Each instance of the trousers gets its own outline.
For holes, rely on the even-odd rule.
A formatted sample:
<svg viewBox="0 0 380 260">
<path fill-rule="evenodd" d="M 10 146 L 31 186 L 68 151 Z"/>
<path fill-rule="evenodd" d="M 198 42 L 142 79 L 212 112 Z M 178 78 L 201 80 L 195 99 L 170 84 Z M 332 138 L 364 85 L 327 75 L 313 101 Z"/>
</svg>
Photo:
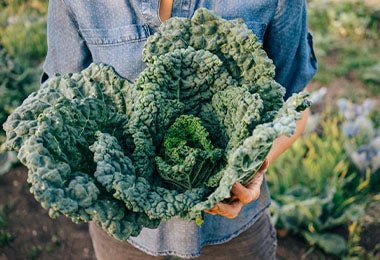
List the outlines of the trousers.
<svg viewBox="0 0 380 260">
<path fill-rule="evenodd" d="M 265 211 L 252 226 L 238 236 L 225 243 L 213 245 L 205 245 L 202 249 L 201 256 L 191 259 L 208 260 L 253 260 L 257 259 L 264 260 L 276 259 L 277 238 L 275 229 L 270 220 L 269 212 Z M 165 260 L 184 259 L 174 256 L 152 256 L 136 248 L 127 242 L 120 241 L 111 237 L 94 223 L 90 221 L 89 230 L 97 260 Z"/>
</svg>

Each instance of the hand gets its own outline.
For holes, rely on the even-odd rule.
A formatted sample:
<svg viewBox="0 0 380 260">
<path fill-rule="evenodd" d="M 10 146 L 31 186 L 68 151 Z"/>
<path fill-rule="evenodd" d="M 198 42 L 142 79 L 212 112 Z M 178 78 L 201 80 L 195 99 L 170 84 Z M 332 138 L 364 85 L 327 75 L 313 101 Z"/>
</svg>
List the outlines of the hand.
<svg viewBox="0 0 380 260">
<path fill-rule="evenodd" d="M 232 195 L 230 199 L 218 203 L 212 208 L 208 210 L 204 212 L 214 215 L 218 214 L 231 219 L 236 217 L 239 213 L 244 205 L 258 199 L 260 195 L 260 190 L 263 180 L 263 176 L 267 169 L 269 164 L 267 158 L 260 168 L 256 173 L 252 179 L 244 186 L 239 182 L 237 182 L 232 186 L 231 191 Z"/>
</svg>

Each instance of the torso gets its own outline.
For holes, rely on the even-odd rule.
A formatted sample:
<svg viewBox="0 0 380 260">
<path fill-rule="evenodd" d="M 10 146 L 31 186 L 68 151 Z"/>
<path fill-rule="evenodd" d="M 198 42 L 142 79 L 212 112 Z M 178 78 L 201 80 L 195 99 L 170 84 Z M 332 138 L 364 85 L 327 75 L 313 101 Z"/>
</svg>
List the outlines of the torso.
<svg viewBox="0 0 380 260">
<path fill-rule="evenodd" d="M 164 21 L 170 18 L 171 16 L 172 7 L 173 1 L 171 0 L 162 0 L 160 1 L 159 12 L 159 16 L 161 21 Z"/>
</svg>

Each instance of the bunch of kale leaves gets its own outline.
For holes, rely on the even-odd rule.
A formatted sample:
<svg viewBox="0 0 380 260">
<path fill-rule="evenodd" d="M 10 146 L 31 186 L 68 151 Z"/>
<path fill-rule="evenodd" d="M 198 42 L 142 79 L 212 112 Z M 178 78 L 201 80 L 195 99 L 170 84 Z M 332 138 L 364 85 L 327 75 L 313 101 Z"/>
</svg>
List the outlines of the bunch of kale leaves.
<svg viewBox="0 0 380 260">
<path fill-rule="evenodd" d="M 7 144 L 10 149 L 18 151 L 18 158 L 29 169 L 28 176 L 31 191 L 42 206 L 49 209 L 50 216 L 66 215 L 75 222 L 93 221 L 114 237 L 121 240 L 138 235 L 143 227 L 155 228 L 161 221 L 177 216 L 189 220 L 200 220 L 204 210 L 229 197 L 232 185 L 237 181 L 244 183 L 258 170 L 270 149 L 274 140 L 281 135 L 291 135 L 295 129 L 295 122 L 309 103 L 306 94 L 295 94 L 284 103 L 285 89 L 274 80 L 274 67 L 257 38 L 241 20 L 228 21 L 219 18 L 205 9 L 198 9 L 191 19 L 181 18 L 172 18 L 163 23 L 159 31 L 149 38 L 143 50 L 143 59 L 147 66 L 133 83 L 118 76 L 111 67 L 100 64 L 93 64 L 79 73 L 60 75 L 51 78 L 24 101 L 8 119 L 4 126 L 7 134 Z"/>
</svg>

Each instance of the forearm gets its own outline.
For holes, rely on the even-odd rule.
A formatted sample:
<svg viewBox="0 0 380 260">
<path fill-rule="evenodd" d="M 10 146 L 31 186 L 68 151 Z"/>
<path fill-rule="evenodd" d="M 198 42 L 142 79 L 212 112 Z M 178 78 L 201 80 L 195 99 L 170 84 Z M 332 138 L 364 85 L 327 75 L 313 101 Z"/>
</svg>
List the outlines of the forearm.
<svg viewBox="0 0 380 260">
<path fill-rule="evenodd" d="M 306 109 L 306 110 L 302 112 L 302 118 L 298 120 L 297 119 L 295 133 L 291 136 L 290 137 L 286 136 L 282 136 L 276 139 L 273 144 L 272 148 L 267 157 L 269 164 L 270 164 L 276 160 L 279 156 L 289 148 L 292 146 L 292 145 L 296 140 L 303 132 L 306 126 L 307 121 L 309 113 L 309 109 Z"/>
</svg>

